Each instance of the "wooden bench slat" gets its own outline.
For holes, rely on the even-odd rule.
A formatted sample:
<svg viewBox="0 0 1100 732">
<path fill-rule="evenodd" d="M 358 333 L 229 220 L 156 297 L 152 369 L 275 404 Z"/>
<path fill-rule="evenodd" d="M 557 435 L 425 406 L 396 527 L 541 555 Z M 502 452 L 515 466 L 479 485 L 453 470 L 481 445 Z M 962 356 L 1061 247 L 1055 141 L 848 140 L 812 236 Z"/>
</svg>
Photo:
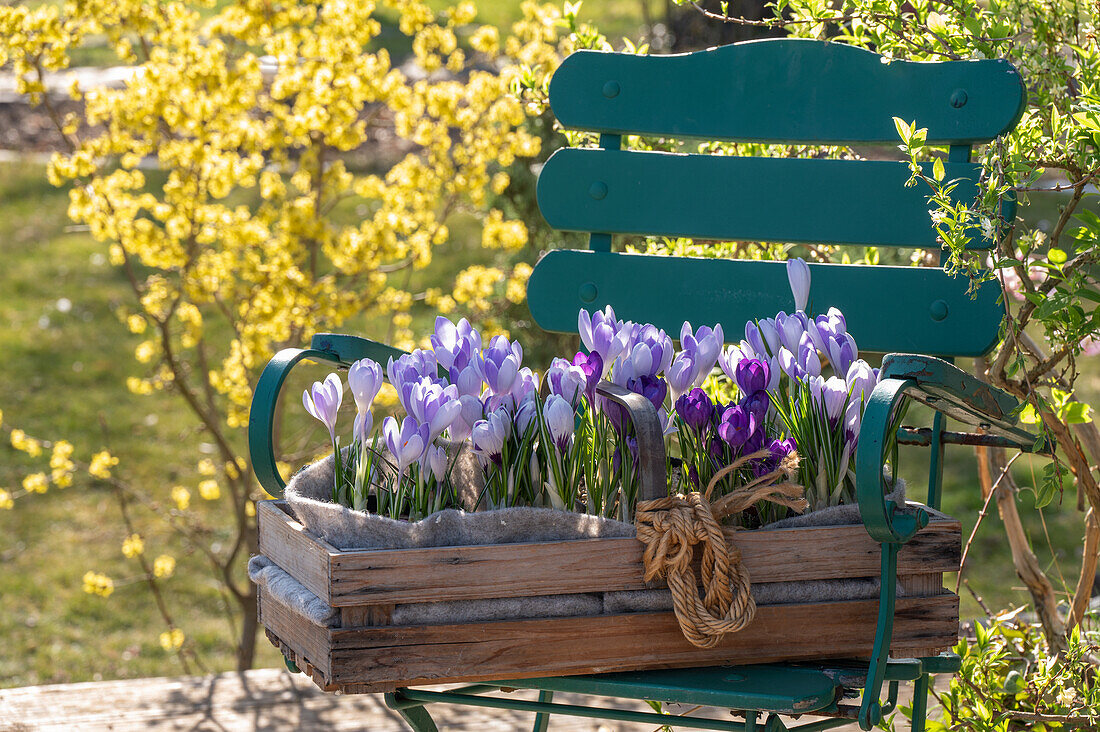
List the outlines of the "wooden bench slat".
<svg viewBox="0 0 1100 732">
<path fill-rule="evenodd" d="M 727 340 L 739 340 L 746 322 L 794 310 L 784 263 L 695 258 L 555 249 L 540 260 L 528 283 L 528 306 L 538 325 L 547 331 L 576 332 L 578 309 L 598 310 L 611 303 L 620 319 L 651 324 L 676 334 L 685 320 L 697 325 L 722 323 Z M 973 300 L 959 282 L 938 268 L 811 264 L 813 286 L 808 310 L 816 314 L 835 305 L 845 314 L 849 331 L 864 352 L 898 351 L 972 357 L 984 354 L 996 342 L 1004 311 L 997 301 L 1001 291 L 995 282 L 982 284 Z"/>
<path fill-rule="evenodd" d="M 559 230 L 729 240 L 938 248 L 937 233 L 930 219 L 927 186 L 905 186 L 911 175 L 907 163 L 888 161 L 817 160 L 694 155 L 636 151 L 571 148 L 556 151 L 539 174 L 537 192 L 540 210 L 550 225 Z M 969 163 L 947 163 L 945 179 L 961 181 L 952 193 L 956 201 L 973 202 L 981 166 Z M 989 248 L 993 243 L 978 235 L 973 238 L 973 248 Z"/>
<path fill-rule="evenodd" d="M 640 56 L 580 50 L 566 58 L 552 78 L 549 90 L 552 109 L 564 127 L 616 134 L 639 134 L 711 139 L 838 144 L 855 142 L 897 144 L 899 140 L 892 118 L 896 116 L 928 129 L 928 143 L 970 144 L 985 142 L 1013 128 L 1024 110 L 1025 92 L 1021 77 L 1009 62 L 1002 59 L 929 63 L 884 60 L 879 54 L 839 43 L 789 39 L 771 39 L 725 46 L 694 53 L 669 56 Z"/>
</svg>

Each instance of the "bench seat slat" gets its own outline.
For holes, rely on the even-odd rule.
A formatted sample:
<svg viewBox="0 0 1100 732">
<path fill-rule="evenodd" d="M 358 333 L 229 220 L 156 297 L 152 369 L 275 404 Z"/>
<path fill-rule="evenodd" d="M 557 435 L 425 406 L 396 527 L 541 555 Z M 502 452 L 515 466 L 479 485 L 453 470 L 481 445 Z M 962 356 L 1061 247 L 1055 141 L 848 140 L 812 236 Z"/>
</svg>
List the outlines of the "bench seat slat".
<svg viewBox="0 0 1100 732">
<path fill-rule="evenodd" d="M 547 331 L 576 332 L 578 309 L 597 310 L 611 303 L 620 318 L 650 323 L 676 334 L 685 320 L 697 325 L 721 322 L 728 341 L 740 340 L 744 322 L 794 310 L 784 263 L 692 258 L 555 249 L 540 260 L 528 284 L 528 304 L 537 323 Z M 813 287 L 809 311 L 816 313 L 835 305 L 845 314 L 850 331 L 863 351 L 927 353 L 942 356 L 978 356 L 988 351 L 995 342 L 1003 315 L 995 282 L 981 286 L 974 300 L 967 293 L 965 284 L 936 268 L 811 264 Z"/>
<path fill-rule="evenodd" d="M 928 185 L 904 186 L 911 176 L 906 162 L 737 157 L 571 148 L 557 151 L 545 165 L 538 180 L 538 202 L 548 224 L 560 230 L 625 234 L 679 236 L 708 239 L 940 248 L 929 214 Z M 961 179 L 952 195 L 957 201 L 973 201 L 981 166 L 969 163 L 946 163 L 947 180 Z M 971 246 L 986 249 L 992 244 L 976 233 Z M 1005 211 L 1010 221 L 1014 211 Z"/>
<path fill-rule="evenodd" d="M 559 66 L 548 89 L 554 114 L 565 127 L 614 134 L 640 134 L 692 138 L 820 144 L 875 143 L 896 144 L 899 140 L 892 118 L 896 116 L 928 129 L 929 144 L 972 144 L 985 142 L 1013 128 L 1023 112 L 1025 96 L 1021 77 L 1011 64 L 1003 59 L 926 63 L 884 60 L 880 55 L 844 44 L 811 40 L 771 39 L 724 46 L 688 54 L 665 56 L 647 56 L 589 51 L 575 52 Z"/>
</svg>

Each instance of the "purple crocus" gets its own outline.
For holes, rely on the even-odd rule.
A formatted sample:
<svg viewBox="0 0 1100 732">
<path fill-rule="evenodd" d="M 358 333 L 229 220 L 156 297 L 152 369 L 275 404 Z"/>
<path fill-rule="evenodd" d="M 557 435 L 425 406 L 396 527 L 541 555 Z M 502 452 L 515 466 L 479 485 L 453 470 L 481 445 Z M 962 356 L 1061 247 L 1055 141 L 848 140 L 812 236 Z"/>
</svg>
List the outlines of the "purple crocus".
<svg viewBox="0 0 1100 732">
<path fill-rule="evenodd" d="M 400 401 L 406 412 L 410 411 L 408 401 L 413 384 L 425 378 L 429 379 L 434 382 L 439 382 L 438 365 L 434 352 L 423 349 L 417 349 L 395 360 L 390 358 L 387 364 L 386 371 L 390 382 L 397 392 Z"/>
<path fill-rule="evenodd" d="M 429 428 L 427 424 L 418 424 L 414 418 L 406 416 L 399 426 L 396 419 L 391 416 L 384 419 L 382 425 L 382 432 L 386 446 L 398 467 L 399 473 L 404 471 L 407 467 L 420 459 L 429 443 Z"/>
<path fill-rule="evenodd" d="M 460 394 L 459 401 L 461 408 L 459 415 L 450 425 L 448 433 L 451 440 L 461 442 L 470 436 L 473 425 L 484 417 L 484 408 L 481 401 L 477 397 L 466 394 Z"/>
<path fill-rule="evenodd" d="M 797 352 L 802 336 L 806 333 L 806 329 L 804 321 L 796 315 L 788 315 L 784 313 L 778 313 L 775 319 L 775 322 L 780 344 L 793 352 Z"/>
<path fill-rule="evenodd" d="M 836 376 L 833 376 L 823 382 L 821 389 L 821 401 L 824 412 L 830 423 L 834 425 L 838 424 L 848 401 L 849 390 L 844 380 Z"/>
<path fill-rule="evenodd" d="M 573 360 L 573 365 L 579 367 L 585 375 L 586 383 L 584 391 L 591 405 L 595 402 L 595 390 L 598 383 L 604 374 L 605 366 L 602 356 L 597 352 L 586 354 L 578 351 Z"/>
<path fill-rule="evenodd" d="M 666 373 L 666 379 L 674 402 L 678 400 L 680 396 L 691 390 L 695 385 L 698 370 L 692 354 L 682 351 L 676 354 Z"/>
<path fill-rule="evenodd" d="M 631 346 L 632 351 L 640 345 L 644 345 L 648 350 L 653 365 L 649 372 L 651 374 L 661 374 L 666 373 L 673 359 L 674 350 L 671 338 L 664 331 L 649 324 L 637 326 L 634 333 Z"/>
<path fill-rule="evenodd" d="M 555 358 L 545 373 L 544 378 L 549 388 L 551 394 L 562 397 L 571 405 L 575 406 L 579 403 L 580 397 L 585 391 L 587 386 L 587 375 L 583 369 L 562 358 Z"/>
<path fill-rule="evenodd" d="M 552 393 L 546 400 L 543 410 L 544 419 L 552 440 L 560 453 L 566 452 L 570 440 L 574 432 L 574 412 L 571 404 L 567 399 Z"/>
<path fill-rule="evenodd" d="M 755 417 L 758 425 L 762 425 L 771 407 L 771 401 L 766 391 L 760 390 L 751 394 L 742 401 L 740 406 Z"/>
<path fill-rule="evenodd" d="M 746 444 L 756 431 L 756 419 L 751 413 L 736 405 L 731 405 L 726 408 L 722 415 L 718 428 L 718 434 L 732 449 L 737 450 Z"/>
<path fill-rule="evenodd" d="M 362 359 L 353 363 L 349 368 L 348 377 L 349 388 L 356 403 L 357 413 L 353 429 L 354 438 L 359 441 L 365 441 L 373 426 L 373 419 L 371 408 L 373 402 L 383 382 L 383 373 L 381 365 L 371 359 Z"/>
<path fill-rule="evenodd" d="M 523 353 L 520 344 L 511 342 L 503 336 L 496 336 L 490 342 L 489 347 L 482 351 L 482 374 L 486 383 L 494 394 L 501 395 L 509 393 L 518 375 L 522 362 Z"/>
<path fill-rule="evenodd" d="M 430 473 L 438 484 L 442 484 L 447 474 L 449 465 L 449 456 L 444 448 L 436 445 L 429 445 L 420 459 L 420 467 L 422 476 Z"/>
<path fill-rule="evenodd" d="M 599 353 L 604 370 L 601 377 L 608 374 L 615 359 L 626 350 L 631 343 L 634 323 L 618 321 L 610 305 L 603 310 L 590 315 L 587 310 L 581 309 L 578 318 L 578 330 L 582 341 L 588 351 Z"/>
<path fill-rule="evenodd" d="M 462 409 L 457 388 L 453 385 L 443 386 L 428 379 L 424 379 L 413 385 L 410 392 L 408 408 L 409 415 L 416 419 L 419 424 L 427 426 L 429 433 L 428 442 L 432 442 L 458 418 Z"/>
<path fill-rule="evenodd" d="M 698 432 L 710 423 L 714 410 L 714 406 L 705 392 L 700 388 L 694 388 L 689 392 L 681 396 L 676 400 L 675 407 L 677 413 L 688 427 Z"/>
<path fill-rule="evenodd" d="M 796 451 L 795 441 L 791 437 L 783 440 L 772 440 L 768 446 L 770 455 L 759 461 L 753 467 L 754 476 L 759 477 L 776 470 L 785 458 Z"/>
<path fill-rule="evenodd" d="M 742 395 L 748 396 L 767 389 L 770 382 L 770 370 L 767 363 L 756 358 L 740 359 L 735 368 L 734 379 Z"/>
<path fill-rule="evenodd" d="M 487 418 L 479 421 L 473 425 L 471 437 L 473 450 L 481 457 L 500 465 L 503 448 L 511 433 L 512 421 L 510 415 L 505 411 L 501 410 L 490 414 Z"/>
<path fill-rule="evenodd" d="M 439 364 L 445 369 L 450 370 L 457 352 L 467 346 L 475 352 L 480 350 L 482 345 L 481 334 L 463 317 L 456 325 L 443 316 L 437 316 L 435 323 L 435 333 L 429 338 Z"/>
<path fill-rule="evenodd" d="M 811 280 L 810 269 L 804 260 L 800 258 L 788 260 L 786 265 L 788 279 L 795 303 L 795 309 L 799 311 L 805 311 L 808 302 Z"/>
<path fill-rule="evenodd" d="M 321 382 L 314 382 L 311 389 L 303 392 L 303 404 L 308 413 L 323 423 L 328 429 L 331 442 L 335 443 L 335 428 L 338 412 L 342 399 L 342 386 L 339 376 L 332 372 Z"/>
<path fill-rule="evenodd" d="M 865 403 L 876 385 L 878 380 L 874 371 L 864 360 L 855 360 L 845 374 L 845 380 L 851 395 L 851 401 L 858 403 Z"/>
<path fill-rule="evenodd" d="M 654 406 L 656 410 L 661 410 L 667 394 L 668 388 L 666 382 L 658 377 L 645 375 L 634 379 L 629 380 L 626 384 L 626 388 L 647 398 Z"/>
<path fill-rule="evenodd" d="M 680 339 L 682 350 L 689 354 L 695 367 L 695 377 L 692 386 L 700 386 L 713 369 L 718 360 L 724 341 L 724 334 L 720 324 L 716 324 L 713 328 L 706 326 L 700 326 L 698 330 L 693 332 L 690 322 L 685 322 L 681 328 Z"/>
</svg>

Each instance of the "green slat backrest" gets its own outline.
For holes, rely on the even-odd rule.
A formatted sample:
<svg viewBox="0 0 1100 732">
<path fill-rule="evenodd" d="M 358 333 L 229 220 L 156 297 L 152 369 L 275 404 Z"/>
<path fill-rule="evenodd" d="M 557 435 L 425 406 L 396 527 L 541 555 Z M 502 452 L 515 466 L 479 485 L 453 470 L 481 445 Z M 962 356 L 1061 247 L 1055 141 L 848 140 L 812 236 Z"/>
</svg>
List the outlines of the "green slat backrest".
<svg viewBox="0 0 1100 732">
<path fill-rule="evenodd" d="M 620 134 L 805 143 L 898 143 L 893 116 L 928 128 L 928 142 L 953 146 L 947 176 L 963 180 L 954 193 L 958 201 L 973 198 L 979 167 L 967 162 L 970 143 L 987 141 L 1012 128 L 1023 112 L 1024 90 L 1018 73 L 1003 60 L 932 63 L 886 62 L 876 54 L 836 43 L 778 39 L 745 43 L 679 56 L 647 56 L 581 51 L 565 60 L 550 83 L 550 104 L 563 126 L 600 132 L 602 148 L 557 151 L 539 173 L 539 205 L 550 224 L 560 229 L 592 232 L 592 252 L 554 251 L 539 261 L 528 285 L 529 308 L 545 330 L 575 331 L 577 311 L 613 305 L 620 317 L 654 324 L 676 333 L 684 319 L 696 324 L 721 322 L 730 340 L 737 340 L 744 322 L 794 308 L 782 264 L 679 258 L 610 253 L 610 234 L 664 235 L 716 239 L 921 247 L 938 246 L 924 189 L 905 187 L 907 164 L 895 162 L 741 158 L 618 150 Z M 979 355 L 994 345 L 1003 315 L 996 286 L 986 285 L 971 299 L 965 279 L 953 280 L 940 269 L 814 265 L 811 308 L 841 307 L 861 348 L 875 352 L 904 351 L 948 356 Z"/>
<path fill-rule="evenodd" d="M 906 164 L 888 161 L 868 162 L 690 155 L 594 149 L 565 149 L 557 151 L 541 170 L 537 187 L 540 211 L 553 228 L 572 231 L 679 236 L 714 239 L 938 248 L 937 235 L 929 220 L 928 187 L 904 186 L 911 174 Z M 964 180 L 952 192 L 956 200 L 973 201 L 981 166 L 970 163 L 946 163 L 946 178 Z M 992 243 L 976 236 L 974 248 L 987 248 Z"/>
<path fill-rule="evenodd" d="M 576 52 L 562 63 L 550 83 L 550 104 L 557 119 L 566 127 L 615 134 L 631 133 L 714 139 L 815 143 L 898 143 L 893 116 L 927 127 L 929 143 L 966 144 L 985 142 L 1013 128 L 1023 111 L 1025 95 L 1021 77 L 1006 60 L 991 60 L 926 63 L 895 61 L 886 64 L 880 55 L 843 44 L 809 40 L 775 39 L 729 45 L 697 53 L 669 56 L 640 56 L 589 51 Z"/>
</svg>

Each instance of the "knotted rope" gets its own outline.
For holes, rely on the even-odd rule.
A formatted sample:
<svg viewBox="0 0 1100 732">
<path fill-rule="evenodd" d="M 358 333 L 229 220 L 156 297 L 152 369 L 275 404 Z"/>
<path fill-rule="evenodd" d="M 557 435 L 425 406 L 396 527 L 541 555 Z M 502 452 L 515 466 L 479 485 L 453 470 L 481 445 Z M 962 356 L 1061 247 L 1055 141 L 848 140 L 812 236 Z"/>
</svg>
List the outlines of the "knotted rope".
<svg viewBox="0 0 1100 732">
<path fill-rule="evenodd" d="M 747 485 L 710 503 L 709 496 L 720 479 L 752 460 L 766 457 L 771 453 L 766 449 L 743 457 L 716 473 L 703 493 L 696 491 L 638 503 L 636 517 L 637 538 L 645 544 L 644 561 L 646 582 L 663 576 L 672 592 L 675 615 L 686 639 L 699 648 L 713 648 L 726 634 L 740 631 L 754 619 L 756 609 L 747 572 L 742 565 L 740 549 L 727 542 L 718 521 L 722 517 L 742 511 L 762 499 L 800 511 L 807 507 L 803 488 L 786 480 L 798 463 L 793 454 L 775 471 L 754 480 Z M 704 590 L 702 598 L 691 565 L 696 544 L 703 544 L 701 578 Z"/>
</svg>

